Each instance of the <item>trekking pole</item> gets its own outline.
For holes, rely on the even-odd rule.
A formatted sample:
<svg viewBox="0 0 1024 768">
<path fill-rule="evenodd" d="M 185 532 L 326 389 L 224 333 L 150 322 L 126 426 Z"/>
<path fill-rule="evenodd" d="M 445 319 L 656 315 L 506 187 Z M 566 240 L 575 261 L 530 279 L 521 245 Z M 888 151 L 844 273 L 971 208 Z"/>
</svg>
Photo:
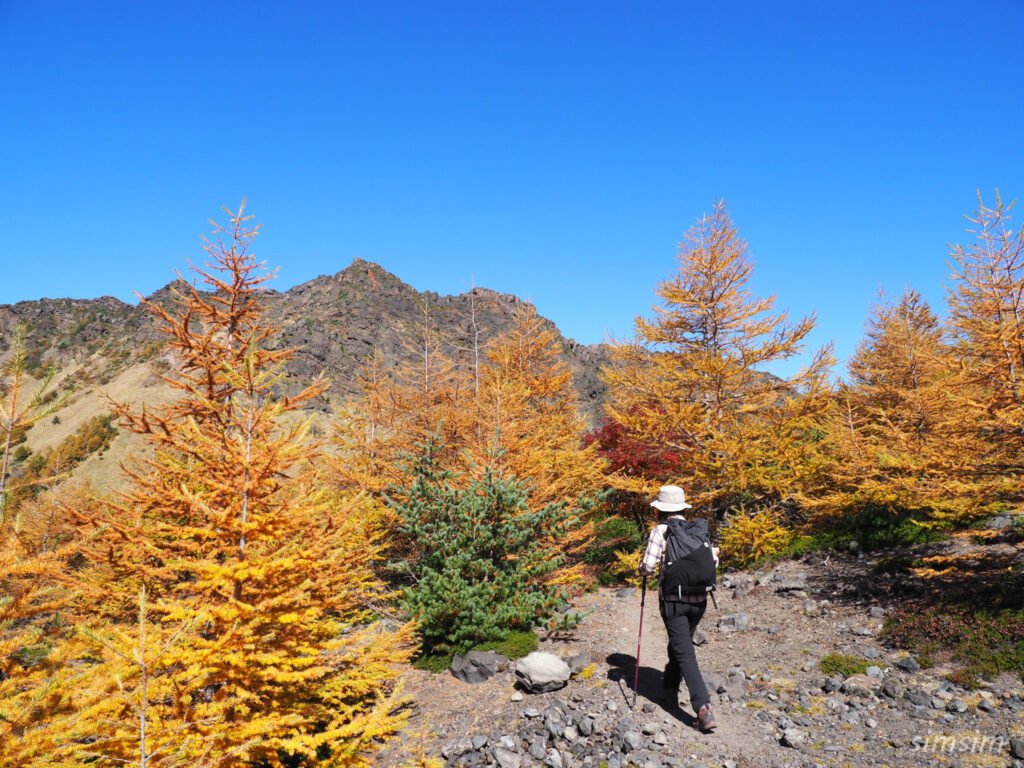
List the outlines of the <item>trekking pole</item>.
<svg viewBox="0 0 1024 768">
<path fill-rule="evenodd" d="M 640 650 L 641 646 L 643 617 L 647 584 L 647 575 L 643 576 L 642 589 L 640 619 L 638 637 L 635 671 L 634 692 L 632 704 L 632 708 L 635 708 L 637 696 L 639 673 Z"/>
</svg>

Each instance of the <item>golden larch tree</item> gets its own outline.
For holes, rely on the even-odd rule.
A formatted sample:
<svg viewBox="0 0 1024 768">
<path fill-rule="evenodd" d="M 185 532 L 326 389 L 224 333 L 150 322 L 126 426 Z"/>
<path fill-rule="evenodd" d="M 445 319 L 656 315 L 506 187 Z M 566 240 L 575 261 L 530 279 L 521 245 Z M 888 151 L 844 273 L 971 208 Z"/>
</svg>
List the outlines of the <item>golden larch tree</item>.
<svg viewBox="0 0 1024 768">
<path fill-rule="evenodd" d="M 827 427 L 829 450 L 834 451 L 828 491 L 822 496 L 823 505 L 835 512 L 853 511 L 870 504 L 939 519 L 960 515 L 976 506 L 975 489 L 969 478 L 976 454 L 971 437 L 961 428 L 968 415 L 954 394 L 959 387 L 959 377 L 949 364 L 946 334 L 932 310 L 916 291 L 908 288 L 897 302 L 881 296 L 867 320 L 865 335 L 850 361 L 847 380 L 838 387 Z"/>
<path fill-rule="evenodd" d="M 952 251 L 952 283 L 948 295 L 949 314 L 948 321 L 953 337 L 952 350 L 964 379 L 966 400 L 971 407 L 976 439 L 985 446 L 985 461 L 979 472 L 993 493 L 1020 498 L 1018 478 L 1024 467 L 1024 227 L 1014 229 L 1009 215 L 1014 203 L 1004 204 L 997 191 L 995 207 L 986 206 L 979 192 L 979 208 L 968 218 L 975 241 L 967 246 L 955 245 Z"/>
<path fill-rule="evenodd" d="M 198 734 L 175 754 L 216 765 L 282 764 L 365 766 L 368 751 L 399 726 L 391 663 L 408 658 L 408 628 L 393 633 L 357 628 L 371 617 L 370 606 L 387 595 L 372 571 L 382 549 L 378 536 L 366 523 L 367 503 L 327 492 L 316 470 L 322 454 L 300 409 L 326 388 L 320 379 L 292 398 L 274 391 L 292 349 L 268 350 L 266 343 L 275 329 L 265 322 L 261 305 L 262 284 L 271 276 L 255 260 L 250 246 L 259 231 L 240 210 L 204 244 L 209 258 L 205 269 L 195 269 L 210 292 L 179 282 L 176 309 L 149 304 L 181 365 L 166 378 L 182 397 L 164 408 L 138 410 L 114 403 L 122 425 L 147 439 L 153 453 L 127 469 L 130 486 L 93 521 L 105 534 L 91 552 L 93 580 L 109 586 L 104 612 L 125 624 L 138 614 L 139 589 L 152 596 L 148 614 L 163 625 L 193 624 L 198 630 L 162 649 L 162 670 L 188 693 L 189 708 L 180 726 Z M 112 760 L 135 759 L 139 748 L 122 732 L 100 734 Z M 111 721 L 132 710 L 125 697 L 111 697 Z"/>
<path fill-rule="evenodd" d="M 636 317 L 634 338 L 610 341 L 611 361 L 602 374 L 610 390 L 605 412 L 632 438 L 676 454 L 674 477 L 611 477 L 613 482 L 625 489 L 648 494 L 665 481 L 684 485 L 698 503 L 718 510 L 743 497 L 759 503 L 800 493 L 816 470 L 815 429 L 829 399 L 828 373 L 833 362 L 830 345 L 818 351 L 800 372 L 784 380 L 765 372 L 765 366 L 798 355 L 814 325 L 813 315 L 791 323 L 786 312 L 773 313 L 774 298 L 756 298 L 748 288 L 754 266 L 723 202 L 717 203 L 712 213 L 699 219 L 679 247 L 677 273 L 659 284 L 656 292 L 662 301 L 651 318 Z"/>
</svg>

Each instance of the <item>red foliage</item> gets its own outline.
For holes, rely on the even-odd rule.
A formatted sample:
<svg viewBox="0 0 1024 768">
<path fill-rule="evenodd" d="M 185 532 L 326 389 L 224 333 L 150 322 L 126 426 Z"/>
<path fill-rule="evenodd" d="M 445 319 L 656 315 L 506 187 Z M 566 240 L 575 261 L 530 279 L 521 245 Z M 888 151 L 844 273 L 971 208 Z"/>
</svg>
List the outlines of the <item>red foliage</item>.
<svg viewBox="0 0 1024 768">
<path fill-rule="evenodd" d="M 660 479 L 674 478 L 680 474 L 683 457 L 683 452 L 650 442 L 628 431 L 618 422 L 605 417 L 600 424 L 585 435 L 583 441 L 585 447 L 595 443 L 598 453 L 609 462 L 609 471 L 630 477 Z"/>
</svg>

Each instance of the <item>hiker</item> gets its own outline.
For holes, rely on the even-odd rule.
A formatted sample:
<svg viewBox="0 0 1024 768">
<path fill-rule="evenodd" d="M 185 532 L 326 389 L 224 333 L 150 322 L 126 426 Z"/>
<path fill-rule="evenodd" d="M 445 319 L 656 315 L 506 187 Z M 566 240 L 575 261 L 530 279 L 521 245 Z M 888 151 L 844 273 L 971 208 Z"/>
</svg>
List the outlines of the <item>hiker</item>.
<svg viewBox="0 0 1024 768">
<path fill-rule="evenodd" d="M 710 568 L 712 586 L 718 561 L 718 549 L 709 545 L 706 522 L 702 518 L 688 523 L 680 512 L 693 506 L 686 502 L 684 489 L 670 485 L 661 487 L 657 499 L 650 504 L 660 512 L 659 523 L 652 529 L 639 570 L 645 576 L 659 572 L 659 607 L 668 635 L 668 661 L 663 674 L 662 702 L 670 709 L 678 708 L 678 695 L 680 679 L 685 680 L 693 709 L 697 716 L 696 727 L 704 733 L 712 732 L 717 726 L 710 704 L 710 697 L 698 666 L 692 637 L 706 609 L 708 592 L 702 586 L 689 592 L 670 583 L 666 588 L 666 566 L 667 536 L 682 535 L 686 529 L 692 529 L 699 535 L 703 530 L 701 547 L 709 547 L 711 558 L 707 558 L 707 552 L 698 553 L 707 559 L 703 581 L 707 581 L 706 569 Z"/>
</svg>

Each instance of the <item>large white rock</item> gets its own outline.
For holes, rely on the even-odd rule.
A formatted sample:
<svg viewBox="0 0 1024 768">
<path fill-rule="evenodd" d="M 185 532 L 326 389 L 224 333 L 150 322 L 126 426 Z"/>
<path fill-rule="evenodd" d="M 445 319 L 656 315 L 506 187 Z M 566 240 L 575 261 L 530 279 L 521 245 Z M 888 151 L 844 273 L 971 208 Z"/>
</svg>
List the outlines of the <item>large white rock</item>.
<svg viewBox="0 0 1024 768">
<path fill-rule="evenodd" d="M 515 669 L 515 674 L 521 686 L 527 691 L 533 693 L 539 693 L 557 690 L 565 686 L 571 675 L 571 671 L 568 665 L 560 658 L 550 653 L 535 651 L 517 662 Z"/>
</svg>

